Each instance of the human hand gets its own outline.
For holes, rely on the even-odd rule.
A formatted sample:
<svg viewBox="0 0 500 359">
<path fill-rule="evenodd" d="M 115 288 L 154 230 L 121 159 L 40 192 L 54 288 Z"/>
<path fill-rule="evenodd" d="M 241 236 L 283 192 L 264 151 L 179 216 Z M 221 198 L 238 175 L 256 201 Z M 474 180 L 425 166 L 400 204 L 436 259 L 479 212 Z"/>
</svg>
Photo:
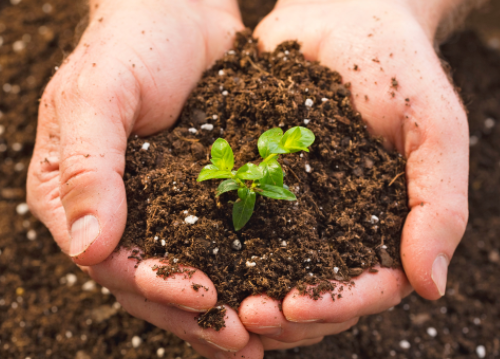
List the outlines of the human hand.
<svg viewBox="0 0 500 359">
<path fill-rule="evenodd" d="M 147 259 L 136 266 L 136 260 L 128 258 L 130 253 L 125 250 L 113 253 L 124 230 L 127 213 L 126 198 L 123 180 L 127 139 L 131 134 L 148 136 L 171 126 L 177 118 L 188 96 L 205 70 L 226 51 L 231 48 L 235 31 L 243 29 L 236 2 L 232 0 L 207 0 L 203 2 L 105 0 L 90 2 L 90 23 L 76 49 L 66 60 L 49 83 L 41 100 L 36 145 L 28 176 L 28 201 L 32 212 L 46 224 L 61 249 L 98 282 L 111 290 L 127 311 L 173 333 L 190 342 L 197 351 L 208 358 L 225 358 L 229 350 L 250 358 L 262 358 L 262 346 L 257 336 L 248 334 L 234 310 L 227 308 L 227 329 L 217 332 L 198 327 L 192 313 L 206 310 L 216 304 L 217 294 L 211 281 L 198 270 L 190 280 L 179 276 L 166 279 L 157 278 L 151 268 L 157 261 Z M 189 287 L 193 282 L 204 285 L 210 291 L 197 293 Z"/>
<path fill-rule="evenodd" d="M 371 133 L 383 137 L 388 148 L 395 148 L 408 159 L 406 170 L 410 211 L 404 227 L 401 242 L 401 255 L 404 271 L 380 267 L 377 274 L 365 273 L 355 279 L 356 285 L 349 291 L 344 291 L 342 300 L 332 302 L 327 294 L 317 302 L 293 289 L 283 301 L 281 313 L 276 302 L 266 297 L 256 296 L 247 298 L 240 308 L 240 317 L 248 330 L 268 337 L 262 339 L 266 347 L 279 348 L 305 340 L 309 343 L 317 342 L 322 336 L 337 333 L 353 324 L 359 316 L 380 312 L 396 304 L 414 288 L 423 298 L 436 299 L 445 294 L 448 263 L 464 232 L 467 220 L 468 142 L 468 130 L 465 110 L 442 68 L 433 46 L 434 35 L 438 25 L 453 0 L 426 2 L 383 0 L 280 0 L 273 11 L 260 23 L 255 32 L 262 49 L 269 51 L 285 40 L 298 40 L 307 59 L 316 60 L 342 74 L 344 82 L 350 82 L 354 104 L 365 120 Z"/>
</svg>

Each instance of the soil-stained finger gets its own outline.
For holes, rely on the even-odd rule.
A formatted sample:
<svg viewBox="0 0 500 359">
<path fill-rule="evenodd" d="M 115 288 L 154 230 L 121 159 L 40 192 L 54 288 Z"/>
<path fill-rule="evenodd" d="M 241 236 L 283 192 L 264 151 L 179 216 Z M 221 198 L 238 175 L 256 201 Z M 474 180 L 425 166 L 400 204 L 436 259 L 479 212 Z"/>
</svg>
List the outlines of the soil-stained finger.
<svg viewBox="0 0 500 359">
<path fill-rule="evenodd" d="M 265 350 L 282 350 L 289 349 L 297 347 L 308 346 L 316 344 L 322 341 L 325 337 L 321 337 L 310 339 L 308 339 L 292 343 L 287 343 L 281 342 L 270 338 L 264 337 L 260 337 Z"/>
<path fill-rule="evenodd" d="M 237 352 L 226 351 L 218 349 L 214 349 L 214 346 L 210 344 L 205 344 L 204 342 L 196 341 L 190 342 L 191 346 L 199 353 L 208 358 L 213 359 L 232 359 L 236 358 L 255 359 L 262 359 L 264 356 L 264 348 L 262 343 L 258 335 L 251 335 L 247 345 L 242 349 Z"/>
<path fill-rule="evenodd" d="M 300 295 L 297 289 L 293 289 L 286 297 L 283 302 L 283 314 L 289 321 L 298 322 L 319 322 L 342 323 L 354 318 L 381 312 L 400 303 L 401 299 L 411 293 L 412 289 L 404 273 L 398 269 L 382 268 L 378 267 L 378 273 L 372 273 L 366 271 L 358 277 L 353 279 L 355 285 L 339 284 L 336 290 L 335 302 L 332 298 L 331 293 L 325 293 L 316 301 L 306 295 Z"/>
<path fill-rule="evenodd" d="M 127 312 L 136 317 L 145 320 L 158 327 L 171 332 L 179 337 L 192 343 L 197 342 L 203 345 L 208 345 L 220 351 L 236 352 L 244 348 L 249 342 L 250 336 L 240 321 L 236 312 L 230 308 L 226 307 L 225 323 L 226 327 L 218 331 L 211 329 L 204 329 L 198 325 L 194 314 L 169 306 L 145 300 L 143 296 L 124 291 L 116 291 L 115 296 Z"/>
<path fill-rule="evenodd" d="M 89 268 L 89 272 L 93 279 L 97 282 L 113 291 L 124 291 L 139 294 L 150 301 L 166 305 L 174 305 L 186 311 L 197 312 L 202 312 L 214 306 L 217 300 L 217 294 L 214 286 L 210 280 L 203 272 L 189 267 L 179 266 L 170 266 L 155 259 L 150 259 L 138 262 L 139 257 L 129 250 L 122 249 L 118 252 L 113 253 L 107 260 L 100 264 Z M 164 277 L 158 275 L 158 271 L 173 272 L 170 276 Z M 152 269 L 157 266 L 156 270 Z"/>
<path fill-rule="evenodd" d="M 247 329 L 251 332 L 285 343 L 293 343 L 305 340 L 312 339 L 329 335 L 335 335 L 348 329 L 357 323 L 358 318 L 354 318 L 342 323 L 295 323 L 287 320 L 279 308 L 279 301 L 274 300 L 265 295 L 257 295 L 246 298 L 242 303 L 239 310 L 240 319 Z"/>
</svg>

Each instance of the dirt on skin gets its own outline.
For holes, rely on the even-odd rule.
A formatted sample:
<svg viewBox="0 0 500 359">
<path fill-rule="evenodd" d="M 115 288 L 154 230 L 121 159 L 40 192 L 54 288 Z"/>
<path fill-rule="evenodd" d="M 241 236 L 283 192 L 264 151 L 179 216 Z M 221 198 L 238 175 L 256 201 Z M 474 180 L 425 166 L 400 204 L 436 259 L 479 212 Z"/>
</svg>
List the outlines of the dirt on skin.
<svg viewBox="0 0 500 359">
<path fill-rule="evenodd" d="M 237 34 L 233 49 L 207 71 L 188 99 L 175 128 L 146 139 L 134 137 L 128 144 L 125 179 L 128 207 L 128 223 L 120 246 L 142 249 L 144 257 L 159 257 L 168 262 L 191 266 L 205 272 L 216 286 L 219 302 L 238 308 L 242 300 L 253 294 L 265 293 L 281 301 L 294 286 L 316 299 L 323 292 L 332 291 L 337 287 L 328 280 L 346 281 L 379 263 L 388 267 L 399 267 L 399 241 L 404 220 L 408 212 L 403 158 L 395 153 L 387 153 L 379 140 L 371 138 L 360 115 L 352 109 L 348 87 L 342 85 L 340 75 L 315 62 L 305 61 L 296 42 L 280 44 L 273 53 L 258 53 L 257 42 L 248 31 Z M 268 129 L 279 127 L 285 131 L 295 126 L 305 126 L 317 136 L 309 151 L 279 156 L 279 161 L 285 174 L 285 183 L 297 197 L 297 202 L 281 201 L 259 196 L 251 220 L 239 231 L 235 231 L 232 221 L 232 203 L 237 200 L 236 190 L 216 198 L 214 192 L 221 180 L 212 180 L 200 183 L 196 179 L 202 167 L 208 164 L 211 145 L 219 136 L 228 141 L 235 154 L 235 169 L 246 163 L 261 160 L 257 148 L 257 139 Z M 333 301 L 341 297 L 341 292 L 331 295 Z M 321 284 L 308 290 L 306 284 Z"/>
<path fill-rule="evenodd" d="M 0 156 L 0 227 L 0 358 L 55 358 L 74 359 L 107 358 L 148 359 L 152 358 L 183 359 L 200 359 L 189 344 L 124 312 L 110 293 L 94 283 L 60 252 L 47 230 L 21 206 L 25 201 L 26 168 L 29 162 L 34 142 L 38 101 L 45 85 L 73 44 L 74 30 L 82 15 L 74 0 L 23 0 L 15 6 L 8 1 L 0 2 L 0 35 L 3 43 L 0 47 Z M 327 338 L 315 346 L 266 353 L 265 359 L 384 359 L 388 358 L 473 359 L 484 349 L 485 358 L 491 359 L 500 357 L 500 282 L 498 278 L 500 267 L 500 144 L 500 104 L 500 54 L 483 46 L 472 33 L 451 39 L 442 49 L 468 109 L 471 134 L 470 219 L 466 234 L 450 265 L 447 294 L 444 298 L 430 303 L 413 294 L 392 310 L 364 318 L 349 331 Z M 22 51 L 13 51 L 13 44 L 21 39 L 26 45 Z M 134 335 L 143 340 L 137 348 L 132 345 Z M 251 0 L 252 9 L 259 11 L 258 0 Z M 264 15 L 243 13 L 245 21 L 248 14 L 258 19 Z M 264 7 L 273 1 L 263 0 Z"/>
</svg>

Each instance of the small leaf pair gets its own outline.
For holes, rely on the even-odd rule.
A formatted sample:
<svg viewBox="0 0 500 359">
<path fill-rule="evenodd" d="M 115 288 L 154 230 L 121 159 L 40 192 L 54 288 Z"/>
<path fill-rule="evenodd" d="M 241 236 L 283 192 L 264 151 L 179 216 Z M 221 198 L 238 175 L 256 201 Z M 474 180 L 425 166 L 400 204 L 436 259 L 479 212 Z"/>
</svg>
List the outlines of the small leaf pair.
<svg viewBox="0 0 500 359">
<path fill-rule="evenodd" d="M 315 136 L 309 129 L 298 126 L 290 129 L 284 134 L 280 128 L 273 128 L 261 135 L 258 141 L 258 149 L 263 161 L 258 165 L 248 163 L 240 167 L 237 171 L 233 171 L 234 163 L 234 154 L 228 142 L 221 138 L 217 139 L 212 146 L 211 153 L 211 164 L 204 167 L 197 178 L 198 182 L 213 179 L 227 179 L 218 186 L 216 192 L 216 197 L 228 191 L 238 190 L 238 198 L 234 204 L 233 209 L 233 223 L 236 231 L 242 228 L 250 219 L 254 210 L 257 194 L 274 199 L 292 201 L 296 200 L 295 195 L 283 184 L 284 173 L 277 159 L 278 154 L 294 153 L 302 150 L 308 152 L 308 147 L 314 143 Z M 246 181 L 252 181 L 248 185 Z"/>
</svg>

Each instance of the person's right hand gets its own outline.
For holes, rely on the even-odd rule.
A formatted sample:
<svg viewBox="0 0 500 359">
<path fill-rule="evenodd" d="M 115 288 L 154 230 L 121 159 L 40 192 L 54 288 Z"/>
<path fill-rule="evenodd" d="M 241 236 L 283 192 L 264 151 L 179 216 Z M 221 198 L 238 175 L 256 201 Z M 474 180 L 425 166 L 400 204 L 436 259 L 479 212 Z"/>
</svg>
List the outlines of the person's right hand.
<svg viewBox="0 0 500 359">
<path fill-rule="evenodd" d="M 262 340 L 265 346 L 279 348 L 283 345 L 305 340 L 317 341 L 323 336 L 337 333 L 355 322 L 358 317 L 380 312 L 397 304 L 414 289 L 424 298 L 435 300 L 445 294 L 448 265 L 464 233 L 468 215 L 467 200 L 468 176 L 468 130 L 466 113 L 443 69 L 433 46 L 434 36 L 439 23 L 458 0 L 411 1 L 406 0 L 279 0 L 276 7 L 256 28 L 255 35 L 260 41 L 261 50 L 272 51 L 279 44 L 288 40 L 297 40 L 305 57 L 339 72 L 345 82 L 350 82 L 353 103 L 365 121 L 371 133 L 384 138 L 386 145 L 404 155 L 407 160 L 406 173 L 409 213 L 403 229 L 401 241 L 401 260 L 404 271 L 381 267 L 376 274 L 366 272 L 354 279 L 355 285 L 351 290 L 342 292 L 342 300 L 332 301 L 328 292 L 317 301 L 299 294 L 294 288 L 281 303 L 259 296 L 248 297 L 240 307 L 240 316 L 248 331 L 266 336 Z"/>
<path fill-rule="evenodd" d="M 95 280 L 111 290 L 127 311 L 177 335 L 190 343 L 200 353 L 209 358 L 237 357 L 262 358 L 262 344 L 256 335 L 250 336 L 241 323 L 236 312 L 227 307 L 226 328 L 218 332 L 203 329 L 196 324 L 193 312 L 205 311 L 216 304 L 217 296 L 214 286 L 206 275 L 197 270 L 191 280 L 182 277 L 159 279 L 151 269 L 156 260 L 145 260 L 135 268 L 136 260 L 128 259 L 129 251 L 114 252 L 124 230 L 127 214 L 126 196 L 123 180 L 127 139 L 130 135 L 148 136 L 171 126 L 177 118 L 188 96 L 206 69 L 231 48 L 235 32 L 243 29 L 236 1 L 228 0 L 183 1 L 135 0 L 91 1 L 90 23 L 74 52 L 68 57 L 48 85 L 41 100 L 36 145 L 28 176 L 28 202 L 32 212 L 48 227 L 61 249 L 79 265 L 84 267 Z M 207 286 L 209 291 L 194 292 L 190 286 L 193 282 Z"/>
</svg>

